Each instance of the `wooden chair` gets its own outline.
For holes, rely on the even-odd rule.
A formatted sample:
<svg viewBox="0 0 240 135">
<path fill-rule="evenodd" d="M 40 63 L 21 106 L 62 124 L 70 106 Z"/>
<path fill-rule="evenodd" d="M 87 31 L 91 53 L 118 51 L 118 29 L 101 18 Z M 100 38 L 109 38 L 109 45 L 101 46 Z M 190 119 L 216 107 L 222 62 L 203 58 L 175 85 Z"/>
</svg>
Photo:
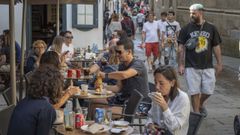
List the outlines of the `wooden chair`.
<svg viewBox="0 0 240 135">
<path fill-rule="evenodd" d="M 203 119 L 204 117 L 202 114 L 193 112 L 190 112 L 189 123 L 189 127 L 187 135 L 196 135 Z"/>
<path fill-rule="evenodd" d="M 11 105 L 6 108 L 0 111 L 0 135 L 7 135 L 8 127 L 11 117 L 13 111 L 15 107 L 15 105 Z"/>
</svg>

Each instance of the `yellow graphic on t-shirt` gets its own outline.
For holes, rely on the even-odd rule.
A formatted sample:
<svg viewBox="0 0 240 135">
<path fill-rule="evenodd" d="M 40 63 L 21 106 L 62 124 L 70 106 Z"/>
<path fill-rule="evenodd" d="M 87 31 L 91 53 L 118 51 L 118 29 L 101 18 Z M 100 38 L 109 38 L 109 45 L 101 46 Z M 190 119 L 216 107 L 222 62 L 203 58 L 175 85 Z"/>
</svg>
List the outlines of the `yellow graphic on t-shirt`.
<svg viewBox="0 0 240 135">
<path fill-rule="evenodd" d="M 206 50 L 207 50 L 208 42 L 208 41 L 205 37 L 201 36 L 199 36 L 198 39 L 198 43 L 195 49 L 195 52 L 198 53 L 202 52 Z"/>
</svg>

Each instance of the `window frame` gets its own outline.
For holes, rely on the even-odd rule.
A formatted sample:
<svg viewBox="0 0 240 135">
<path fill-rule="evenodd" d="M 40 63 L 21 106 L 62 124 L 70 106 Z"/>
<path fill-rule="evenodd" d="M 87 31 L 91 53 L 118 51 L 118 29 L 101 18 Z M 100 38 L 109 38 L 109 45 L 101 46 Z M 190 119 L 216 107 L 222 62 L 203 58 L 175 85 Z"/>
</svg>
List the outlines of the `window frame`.
<svg viewBox="0 0 240 135">
<path fill-rule="evenodd" d="M 79 4 L 80 5 L 88 5 L 86 4 L 90 5 L 89 4 L 93 5 L 93 25 L 78 24 L 77 19 L 78 21 L 77 16 L 78 18 L 77 12 L 78 14 L 78 4 L 72 4 L 72 24 L 73 28 L 76 28 L 80 30 L 90 30 L 96 28 L 98 28 L 98 1 L 97 3 L 93 3 Z"/>
</svg>

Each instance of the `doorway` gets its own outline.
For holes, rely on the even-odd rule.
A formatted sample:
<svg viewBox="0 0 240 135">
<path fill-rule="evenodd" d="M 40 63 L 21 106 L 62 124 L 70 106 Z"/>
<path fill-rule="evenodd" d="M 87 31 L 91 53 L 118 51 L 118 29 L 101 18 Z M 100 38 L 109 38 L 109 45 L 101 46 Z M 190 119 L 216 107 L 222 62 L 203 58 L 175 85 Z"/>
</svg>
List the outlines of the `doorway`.
<svg viewBox="0 0 240 135">
<path fill-rule="evenodd" d="M 55 4 L 53 5 L 31 5 L 30 14 L 31 18 L 29 30 L 30 35 L 29 35 L 31 43 L 30 46 L 31 46 L 33 42 L 37 40 L 41 40 L 45 41 L 48 46 L 52 44 L 52 41 L 56 34 L 56 20 L 57 16 L 56 11 L 57 6 Z M 63 13 L 62 12 L 62 7 L 60 4 L 60 9 L 59 13 L 60 19 L 60 30 L 61 32 L 62 17 Z"/>
</svg>

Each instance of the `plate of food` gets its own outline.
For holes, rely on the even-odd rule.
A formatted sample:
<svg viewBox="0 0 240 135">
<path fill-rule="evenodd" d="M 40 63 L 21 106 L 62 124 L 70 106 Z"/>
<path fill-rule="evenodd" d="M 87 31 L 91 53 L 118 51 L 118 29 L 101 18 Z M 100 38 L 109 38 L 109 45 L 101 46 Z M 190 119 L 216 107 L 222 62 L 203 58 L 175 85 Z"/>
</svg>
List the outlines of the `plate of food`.
<svg viewBox="0 0 240 135">
<path fill-rule="evenodd" d="M 98 95 L 102 95 L 102 92 L 96 91 L 92 94 Z"/>
<path fill-rule="evenodd" d="M 82 126 L 81 129 L 86 132 L 93 134 L 97 134 L 109 131 L 110 129 L 111 128 L 105 125 L 103 125 L 96 123 L 92 123 L 94 124 L 84 125 Z"/>
<path fill-rule="evenodd" d="M 129 123 L 130 122 L 124 121 L 113 121 L 113 123 L 114 127 L 118 127 L 116 128 L 123 127 L 128 127 Z"/>
<path fill-rule="evenodd" d="M 106 94 L 109 95 L 113 94 L 113 92 L 112 91 L 108 91 L 107 89 Z"/>
</svg>

